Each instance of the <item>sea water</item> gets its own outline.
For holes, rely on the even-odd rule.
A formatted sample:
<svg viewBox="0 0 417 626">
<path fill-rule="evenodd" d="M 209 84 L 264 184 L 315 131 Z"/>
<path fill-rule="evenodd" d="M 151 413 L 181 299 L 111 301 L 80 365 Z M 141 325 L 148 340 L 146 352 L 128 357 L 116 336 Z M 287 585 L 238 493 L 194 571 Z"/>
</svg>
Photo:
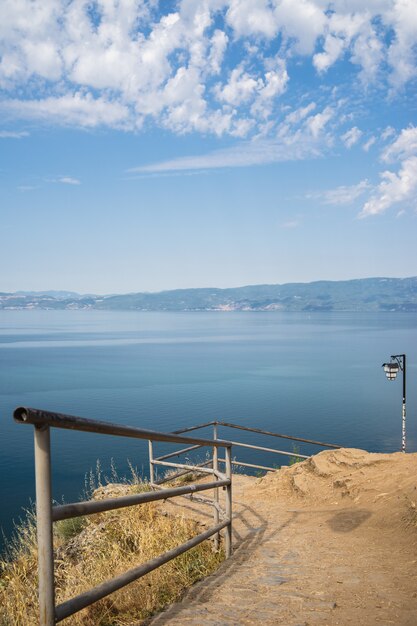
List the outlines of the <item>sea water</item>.
<svg viewBox="0 0 417 626">
<path fill-rule="evenodd" d="M 14 423 L 12 416 L 14 408 L 22 405 L 167 432 L 211 420 L 222 420 L 287 434 L 376 451 L 399 451 L 401 439 L 402 374 L 393 382 L 388 382 L 380 365 L 393 354 L 407 353 L 407 451 L 417 451 L 417 397 L 415 385 L 417 354 L 417 316 L 413 313 L 356 313 L 204 312 L 164 313 L 87 311 L 25 311 L 0 311 L 0 523 L 7 537 L 11 533 L 13 519 L 17 520 L 34 499 L 33 426 Z M 146 477 L 148 470 L 147 442 L 143 441 L 53 429 L 51 437 L 53 461 L 53 498 L 69 502 L 82 496 L 86 477 L 99 459 L 102 475 L 109 475 L 113 464 L 121 476 L 129 473 L 129 463 Z M 219 435 L 292 451 L 291 443 L 223 429 Z M 267 465 L 285 463 L 285 458 L 241 449 L 232 453 L 246 462 Z M 297 449 L 310 455 L 316 449 L 300 445 Z M 160 444 L 157 453 L 173 449 Z M 210 437 L 209 429 L 195 434 Z"/>
</svg>

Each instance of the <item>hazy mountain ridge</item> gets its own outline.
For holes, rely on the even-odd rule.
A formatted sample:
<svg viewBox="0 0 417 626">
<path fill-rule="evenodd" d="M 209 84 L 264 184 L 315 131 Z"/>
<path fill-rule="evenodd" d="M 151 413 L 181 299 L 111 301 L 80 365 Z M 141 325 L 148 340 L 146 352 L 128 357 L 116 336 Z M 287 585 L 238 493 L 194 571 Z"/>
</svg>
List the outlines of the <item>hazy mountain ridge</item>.
<svg viewBox="0 0 417 626">
<path fill-rule="evenodd" d="M 180 289 L 153 293 L 134 293 L 119 295 L 82 295 L 66 291 L 20 292 L 9 294 L 0 293 L 0 309 L 12 310 L 31 309 L 92 309 L 115 310 L 166 311 L 412 311 L 417 311 L 417 276 L 408 278 L 373 278 L 342 281 L 319 281 L 308 283 L 290 283 L 279 285 L 254 285 L 227 289 L 209 288 Z"/>
</svg>

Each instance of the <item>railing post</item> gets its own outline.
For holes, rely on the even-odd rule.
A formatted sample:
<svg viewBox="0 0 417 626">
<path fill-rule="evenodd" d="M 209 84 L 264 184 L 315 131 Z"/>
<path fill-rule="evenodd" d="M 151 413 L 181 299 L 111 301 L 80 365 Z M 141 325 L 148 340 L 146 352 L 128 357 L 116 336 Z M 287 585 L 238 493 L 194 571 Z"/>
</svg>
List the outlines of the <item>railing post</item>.
<svg viewBox="0 0 417 626">
<path fill-rule="evenodd" d="M 214 489 L 213 501 L 214 525 L 217 525 L 219 522 L 219 488 Z M 215 481 L 218 481 L 218 477 L 216 473 L 218 470 L 218 450 L 217 446 L 213 446 L 213 466 Z M 217 551 L 219 550 L 220 540 L 220 534 L 216 533 L 214 536 L 214 550 Z M 215 422 L 213 426 L 213 440 L 217 440 L 218 433 L 217 432 L 217 423 Z"/>
<path fill-rule="evenodd" d="M 53 546 L 52 517 L 51 472 L 50 437 L 50 426 L 35 426 L 34 432 L 36 491 L 37 536 L 38 546 L 39 599 L 40 626 L 54 626 L 55 620 L 54 575 Z"/>
<path fill-rule="evenodd" d="M 226 558 L 229 558 L 232 554 L 232 446 L 228 445 L 225 449 L 225 470 L 226 478 L 231 482 L 226 488 L 226 494 L 225 511 L 226 517 L 229 521 L 229 523 L 225 530 L 225 546 Z"/>
<path fill-rule="evenodd" d="M 155 476 L 153 450 L 153 444 L 152 440 L 148 440 L 149 448 L 149 465 L 150 481 L 150 485 L 154 487 L 155 481 Z"/>
</svg>

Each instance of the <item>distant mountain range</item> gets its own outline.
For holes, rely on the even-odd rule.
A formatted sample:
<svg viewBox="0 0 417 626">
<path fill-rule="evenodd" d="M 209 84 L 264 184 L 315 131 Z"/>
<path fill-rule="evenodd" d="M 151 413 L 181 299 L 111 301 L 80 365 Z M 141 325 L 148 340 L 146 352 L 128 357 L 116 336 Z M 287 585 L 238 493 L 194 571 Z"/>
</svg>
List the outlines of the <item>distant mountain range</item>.
<svg viewBox="0 0 417 626">
<path fill-rule="evenodd" d="M 181 289 L 152 293 L 133 293 L 121 295 L 81 295 L 73 292 L 59 291 L 0 293 L 0 309 L 9 310 L 33 309 L 38 310 L 88 309 L 154 311 L 333 311 L 417 311 L 417 277 L 404 278 L 373 278 L 342 281 L 320 281 L 308 283 L 291 283 L 280 285 L 257 285 L 226 289 L 210 288 Z"/>
</svg>

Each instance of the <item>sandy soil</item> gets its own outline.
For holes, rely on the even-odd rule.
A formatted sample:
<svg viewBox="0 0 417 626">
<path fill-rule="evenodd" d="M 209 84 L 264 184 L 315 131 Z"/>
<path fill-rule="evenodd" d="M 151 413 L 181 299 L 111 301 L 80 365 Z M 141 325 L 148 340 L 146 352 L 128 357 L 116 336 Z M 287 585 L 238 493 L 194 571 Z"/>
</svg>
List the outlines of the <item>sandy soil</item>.
<svg viewBox="0 0 417 626">
<path fill-rule="evenodd" d="M 153 625 L 168 624 L 172 625 L 281 624 L 288 626 L 332 625 L 380 625 L 417 626 L 417 454 L 371 454 L 357 449 L 341 449 L 321 453 L 304 462 L 257 479 L 240 476 L 234 477 L 234 526 L 235 552 L 233 557 L 222 565 L 218 573 L 201 582 L 188 592 L 182 601 L 151 621 Z M 205 526 L 213 524 L 208 510 L 182 500 L 165 506 L 197 516 Z"/>
</svg>

